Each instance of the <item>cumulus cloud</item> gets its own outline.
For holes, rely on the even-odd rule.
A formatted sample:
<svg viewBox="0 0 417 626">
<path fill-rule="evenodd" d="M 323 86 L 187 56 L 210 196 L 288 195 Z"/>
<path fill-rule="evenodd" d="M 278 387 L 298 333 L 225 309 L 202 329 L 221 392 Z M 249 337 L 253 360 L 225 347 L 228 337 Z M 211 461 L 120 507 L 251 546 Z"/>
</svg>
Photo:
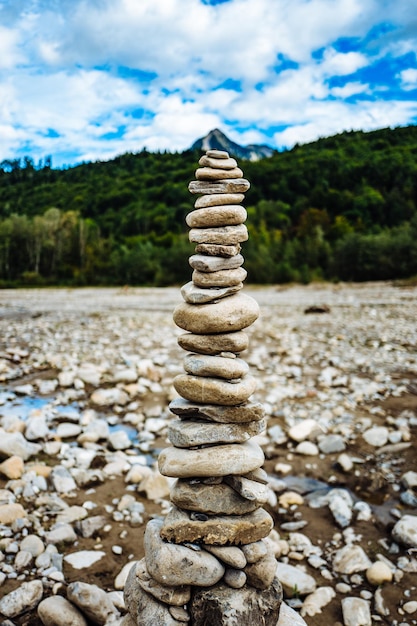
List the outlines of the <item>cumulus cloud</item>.
<svg viewBox="0 0 417 626">
<path fill-rule="evenodd" d="M 416 122 L 417 19 L 409 15 L 409 0 L 231 0 L 216 5 L 198 0 L 20 0 L 2 0 L 0 14 L 0 160 L 29 153 L 37 159 L 52 153 L 55 165 L 70 161 L 105 159 L 124 152 L 140 150 L 144 146 L 151 150 L 184 150 L 213 127 L 219 127 L 238 143 L 268 143 L 274 147 L 288 146 L 352 128 L 369 129 Z M 383 80 L 380 65 L 385 62 Z"/>
</svg>

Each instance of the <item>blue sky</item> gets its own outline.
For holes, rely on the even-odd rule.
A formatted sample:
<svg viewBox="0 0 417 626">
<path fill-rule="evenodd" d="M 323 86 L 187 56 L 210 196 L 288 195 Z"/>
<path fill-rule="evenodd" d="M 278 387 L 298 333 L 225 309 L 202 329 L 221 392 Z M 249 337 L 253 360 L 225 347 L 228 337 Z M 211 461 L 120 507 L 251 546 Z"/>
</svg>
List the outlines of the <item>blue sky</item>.
<svg viewBox="0 0 417 626">
<path fill-rule="evenodd" d="M 0 161 L 29 155 L 36 161 L 50 154 L 55 168 L 84 161 L 105 160 L 128 151 L 153 150 L 182 151 L 216 126 L 239 144 L 266 143 L 279 150 L 351 129 L 369 130 L 417 123 L 417 11 L 410 9 L 410 0 L 0 0 Z"/>
</svg>

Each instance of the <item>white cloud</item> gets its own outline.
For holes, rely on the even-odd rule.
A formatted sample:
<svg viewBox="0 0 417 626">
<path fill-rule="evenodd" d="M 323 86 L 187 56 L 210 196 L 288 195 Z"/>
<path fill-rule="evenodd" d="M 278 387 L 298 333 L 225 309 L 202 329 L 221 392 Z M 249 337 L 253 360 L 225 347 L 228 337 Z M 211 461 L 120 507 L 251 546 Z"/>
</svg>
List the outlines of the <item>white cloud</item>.
<svg viewBox="0 0 417 626">
<path fill-rule="evenodd" d="M 411 68 L 401 71 L 400 74 L 403 89 L 407 90 L 416 89 L 417 87 L 417 69 Z"/>
<path fill-rule="evenodd" d="M 342 87 L 333 87 L 330 91 L 331 95 L 342 99 L 346 98 L 362 93 L 366 93 L 369 89 L 369 85 L 357 82 L 350 82 Z"/>
</svg>

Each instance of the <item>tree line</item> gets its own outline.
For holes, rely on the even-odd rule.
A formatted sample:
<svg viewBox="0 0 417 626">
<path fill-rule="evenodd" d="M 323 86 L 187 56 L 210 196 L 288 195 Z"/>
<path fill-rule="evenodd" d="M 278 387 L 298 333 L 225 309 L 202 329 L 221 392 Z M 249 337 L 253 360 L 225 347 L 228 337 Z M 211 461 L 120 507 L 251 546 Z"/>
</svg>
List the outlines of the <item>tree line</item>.
<svg viewBox="0 0 417 626">
<path fill-rule="evenodd" d="M 185 222 L 185 215 L 193 209 L 193 198 L 186 187 L 194 174 L 200 154 L 196 151 L 151 153 L 143 149 L 139 154 L 127 153 L 107 162 L 87 163 L 64 169 L 53 169 L 50 156 L 36 165 L 29 158 L 0 162 L 0 286 L 37 285 L 151 285 L 162 286 L 187 282 L 191 274 L 187 259 L 193 252 Z M 406 278 L 417 275 L 417 126 L 370 132 L 347 132 L 294 148 L 255 162 L 243 161 L 239 163 L 252 185 L 245 199 L 248 216 L 249 241 L 242 246 L 249 281 L 254 283 L 307 282 L 317 279 L 358 281 Z"/>
</svg>

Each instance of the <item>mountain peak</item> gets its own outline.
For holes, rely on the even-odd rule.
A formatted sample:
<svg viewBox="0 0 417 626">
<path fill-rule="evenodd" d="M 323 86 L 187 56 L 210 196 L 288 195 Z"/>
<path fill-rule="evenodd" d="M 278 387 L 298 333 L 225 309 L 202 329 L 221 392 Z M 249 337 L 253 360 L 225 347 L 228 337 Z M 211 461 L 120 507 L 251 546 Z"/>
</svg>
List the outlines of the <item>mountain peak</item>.
<svg viewBox="0 0 417 626">
<path fill-rule="evenodd" d="M 193 150 L 197 150 L 206 151 L 212 149 L 227 151 L 231 155 L 238 158 L 254 161 L 258 160 L 262 158 L 269 157 L 273 155 L 275 151 L 270 146 L 253 144 L 245 146 L 242 146 L 232 141 L 219 129 L 216 128 L 212 130 L 205 136 L 195 141 L 191 148 Z"/>
</svg>

